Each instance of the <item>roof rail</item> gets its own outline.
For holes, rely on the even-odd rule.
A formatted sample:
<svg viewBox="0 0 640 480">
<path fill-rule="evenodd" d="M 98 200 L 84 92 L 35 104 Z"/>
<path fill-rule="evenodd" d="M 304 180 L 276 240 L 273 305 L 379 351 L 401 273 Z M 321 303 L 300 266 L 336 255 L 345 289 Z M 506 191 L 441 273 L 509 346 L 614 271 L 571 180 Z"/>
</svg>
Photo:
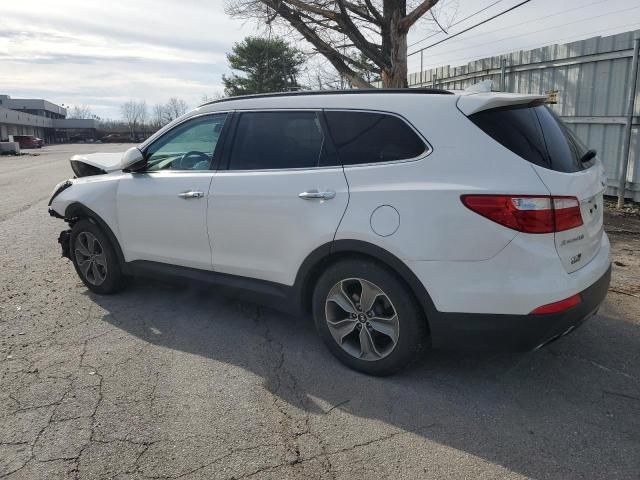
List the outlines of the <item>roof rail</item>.
<svg viewBox="0 0 640 480">
<path fill-rule="evenodd" d="M 247 99 L 296 96 L 306 96 L 346 94 L 394 94 L 398 93 L 409 94 L 440 94 L 449 95 L 454 93 L 448 90 L 429 88 L 366 88 L 364 89 L 325 90 L 317 90 L 285 92 L 267 93 L 246 95 L 230 97 L 225 98 L 204 103 L 198 107 L 229 101 Z"/>
</svg>

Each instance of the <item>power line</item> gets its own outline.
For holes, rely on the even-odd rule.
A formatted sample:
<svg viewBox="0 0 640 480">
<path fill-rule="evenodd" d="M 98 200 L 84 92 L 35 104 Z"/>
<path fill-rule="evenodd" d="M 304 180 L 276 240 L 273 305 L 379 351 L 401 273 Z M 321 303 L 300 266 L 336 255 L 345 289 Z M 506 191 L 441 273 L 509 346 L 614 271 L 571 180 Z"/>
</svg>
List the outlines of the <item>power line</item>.
<svg viewBox="0 0 640 480">
<path fill-rule="evenodd" d="M 582 5 L 550 14 L 526 20 L 526 21 L 510 25 L 505 26 L 483 33 L 466 37 L 463 39 L 457 39 L 454 43 L 462 41 L 466 41 L 475 38 L 486 36 L 487 34 L 494 33 L 499 31 L 511 29 L 522 25 L 529 24 L 545 19 L 557 16 L 566 13 L 574 11 L 583 9 L 587 7 L 606 2 L 610 2 L 612 0 L 597 0 L 587 4 Z"/>
<path fill-rule="evenodd" d="M 452 24 L 448 28 L 453 27 L 467 20 L 497 4 L 505 0 L 498 0 L 483 8 Z M 415 46 L 420 43 L 441 33 L 440 31 L 433 33 L 422 39 L 412 43 L 407 46 L 409 47 Z"/>
<path fill-rule="evenodd" d="M 640 4 L 636 6 L 608 12 L 598 15 L 586 18 L 580 19 L 570 22 L 566 22 L 561 25 L 558 25 L 547 27 L 529 32 L 512 35 L 488 42 L 474 44 L 473 47 L 477 47 L 491 44 L 505 41 L 512 38 L 516 38 L 530 35 L 557 28 L 564 27 L 568 25 L 576 24 L 619 13 L 640 8 Z M 462 50 L 466 50 L 470 47 L 464 46 L 465 47 L 456 48 L 442 52 L 439 52 L 438 55 L 443 55 Z M 490 34 L 494 32 L 486 32 Z"/>
<path fill-rule="evenodd" d="M 574 41 L 575 38 L 583 35 L 568 35 L 563 37 L 557 38 L 551 41 L 547 44 L 541 47 L 538 43 L 526 45 L 519 47 L 518 50 L 530 49 L 535 47 L 541 48 L 555 44 L 561 41 Z M 493 54 L 489 53 L 479 53 L 469 56 L 459 57 L 448 61 L 449 67 L 454 62 L 460 62 L 466 60 L 477 60 L 489 58 Z M 601 33 L 622 28 L 633 27 L 640 26 L 640 22 L 637 21 L 632 23 L 610 27 L 598 30 L 593 30 L 589 31 L 589 34 Z M 425 66 L 425 70 L 439 67 L 443 64 L 433 63 Z"/>
<path fill-rule="evenodd" d="M 408 56 L 410 56 L 427 49 L 442 43 L 458 36 L 468 31 L 486 23 L 507 13 L 514 10 L 519 7 L 530 2 L 532 0 L 525 0 L 520 3 L 491 17 L 488 18 L 457 33 L 425 47 L 409 54 Z"/>
</svg>

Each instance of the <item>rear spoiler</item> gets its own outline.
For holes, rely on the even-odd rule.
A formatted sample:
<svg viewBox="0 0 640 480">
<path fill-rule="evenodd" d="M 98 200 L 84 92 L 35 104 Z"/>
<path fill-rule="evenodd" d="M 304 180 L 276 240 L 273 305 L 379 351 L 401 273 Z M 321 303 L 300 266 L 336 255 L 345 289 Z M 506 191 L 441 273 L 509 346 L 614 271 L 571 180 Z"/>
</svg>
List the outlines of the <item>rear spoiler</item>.
<svg viewBox="0 0 640 480">
<path fill-rule="evenodd" d="M 467 116 L 471 115 L 480 111 L 502 107 L 507 107 L 512 105 L 531 104 L 529 103 L 541 104 L 548 98 L 544 95 L 531 95 L 511 93 L 495 92 L 484 92 L 480 93 L 470 92 L 469 93 L 460 95 L 457 101 L 457 108 Z"/>
</svg>

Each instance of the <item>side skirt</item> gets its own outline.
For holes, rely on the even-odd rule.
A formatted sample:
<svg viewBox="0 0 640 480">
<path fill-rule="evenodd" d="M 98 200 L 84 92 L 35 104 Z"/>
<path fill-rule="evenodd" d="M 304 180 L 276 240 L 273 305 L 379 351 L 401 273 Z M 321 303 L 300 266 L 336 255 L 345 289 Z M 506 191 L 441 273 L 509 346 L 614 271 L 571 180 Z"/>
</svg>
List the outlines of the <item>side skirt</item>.
<svg viewBox="0 0 640 480">
<path fill-rule="evenodd" d="M 297 303 L 294 299 L 294 287 L 262 280 L 210 271 L 143 260 L 124 263 L 124 272 L 129 275 L 158 279 L 170 282 L 177 279 L 181 279 L 190 282 L 214 285 L 221 294 L 263 305 L 288 313 L 300 313 Z"/>
</svg>

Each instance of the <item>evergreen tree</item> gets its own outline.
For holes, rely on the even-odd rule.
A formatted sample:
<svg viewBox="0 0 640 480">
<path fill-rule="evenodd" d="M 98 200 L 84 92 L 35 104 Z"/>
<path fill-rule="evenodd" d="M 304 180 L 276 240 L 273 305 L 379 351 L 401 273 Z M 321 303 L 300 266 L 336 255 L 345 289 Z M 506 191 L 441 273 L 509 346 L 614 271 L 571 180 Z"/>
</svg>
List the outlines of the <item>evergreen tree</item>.
<svg viewBox="0 0 640 480">
<path fill-rule="evenodd" d="M 283 40 L 279 38 L 270 39 L 258 37 L 247 37 L 241 42 L 235 44 L 227 56 L 231 69 L 241 72 L 241 76 L 235 73 L 228 77 L 223 75 L 222 79 L 225 87 L 225 95 L 230 96 L 294 90 L 301 88 L 296 79 L 305 60 L 304 54 L 297 49 L 290 46 Z"/>
</svg>

